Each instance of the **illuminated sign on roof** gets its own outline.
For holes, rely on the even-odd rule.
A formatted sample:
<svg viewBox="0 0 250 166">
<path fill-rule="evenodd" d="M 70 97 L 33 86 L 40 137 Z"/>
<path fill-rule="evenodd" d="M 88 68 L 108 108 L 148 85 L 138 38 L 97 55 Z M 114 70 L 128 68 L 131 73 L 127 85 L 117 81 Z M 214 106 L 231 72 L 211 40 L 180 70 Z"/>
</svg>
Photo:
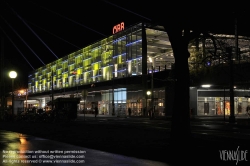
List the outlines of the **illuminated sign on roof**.
<svg viewBox="0 0 250 166">
<path fill-rule="evenodd" d="M 124 22 L 121 22 L 121 23 L 114 26 L 113 29 L 113 34 L 114 34 L 123 30 L 124 30 Z"/>
</svg>

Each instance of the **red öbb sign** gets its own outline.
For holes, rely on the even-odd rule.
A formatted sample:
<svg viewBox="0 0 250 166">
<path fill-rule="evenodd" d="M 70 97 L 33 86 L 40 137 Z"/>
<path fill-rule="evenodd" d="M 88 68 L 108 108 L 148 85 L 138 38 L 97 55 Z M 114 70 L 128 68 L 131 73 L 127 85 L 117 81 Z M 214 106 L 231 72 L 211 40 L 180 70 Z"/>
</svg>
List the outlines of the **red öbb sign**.
<svg viewBox="0 0 250 166">
<path fill-rule="evenodd" d="M 121 22 L 121 23 L 114 26 L 113 29 L 113 34 L 114 34 L 123 30 L 124 30 L 124 22 Z"/>
</svg>

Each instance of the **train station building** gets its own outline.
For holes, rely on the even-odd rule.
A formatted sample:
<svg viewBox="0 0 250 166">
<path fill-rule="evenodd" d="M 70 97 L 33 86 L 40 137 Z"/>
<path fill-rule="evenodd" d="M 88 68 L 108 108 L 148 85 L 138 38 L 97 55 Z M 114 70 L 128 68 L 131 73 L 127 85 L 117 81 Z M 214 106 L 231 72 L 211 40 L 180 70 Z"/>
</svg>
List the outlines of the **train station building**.
<svg viewBox="0 0 250 166">
<path fill-rule="evenodd" d="M 139 23 L 132 26 L 128 26 L 123 22 L 113 27 L 113 35 L 100 40 L 35 70 L 30 73 L 28 77 L 28 99 L 37 102 L 27 104 L 28 108 L 34 106 L 41 108 L 49 108 L 48 104 L 52 99 L 69 97 L 76 98 L 80 98 L 80 103 L 78 107 L 78 113 L 81 114 L 85 108 L 85 113 L 92 114 L 94 106 L 98 106 L 99 114 L 108 115 L 123 116 L 128 114 L 128 110 L 130 107 L 132 116 L 144 116 L 150 108 L 154 107 L 156 117 L 157 116 L 171 115 L 171 93 L 172 69 L 175 62 L 171 45 L 167 34 L 163 26 L 144 23 Z M 199 83 L 194 83 L 194 86 L 190 87 L 190 105 L 194 115 L 222 115 L 228 113 L 228 108 L 229 96 L 227 86 L 204 88 Z M 209 53 L 213 48 L 212 39 L 203 39 L 190 44 L 189 48 L 191 55 L 189 59 L 190 63 L 190 68 L 195 69 L 197 66 L 210 63 L 214 66 L 224 63 L 221 59 L 207 58 Z M 235 112 L 241 109 L 243 114 L 250 100 L 245 97 L 250 92 L 248 87 L 235 89 L 237 95 L 235 98 Z M 250 38 L 238 36 L 239 43 L 240 55 L 239 61 L 246 63 L 250 60 L 250 49 L 249 44 Z M 228 47 L 235 48 L 234 35 L 212 34 L 218 41 L 226 43 Z M 199 54 L 201 61 L 197 61 L 197 53 Z M 232 51 L 233 55 L 236 52 Z"/>
</svg>

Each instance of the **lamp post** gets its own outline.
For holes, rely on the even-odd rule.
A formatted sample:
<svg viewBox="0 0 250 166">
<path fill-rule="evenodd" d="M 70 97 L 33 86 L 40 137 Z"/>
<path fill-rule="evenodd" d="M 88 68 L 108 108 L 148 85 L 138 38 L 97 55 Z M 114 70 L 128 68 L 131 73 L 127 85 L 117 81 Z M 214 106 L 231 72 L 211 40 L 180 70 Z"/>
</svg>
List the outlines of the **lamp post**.
<svg viewBox="0 0 250 166">
<path fill-rule="evenodd" d="M 112 80 L 112 113 L 113 117 L 115 114 L 115 110 L 114 97 L 114 75 L 113 73 Z"/>
<path fill-rule="evenodd" d="M 76 97 L 78 97 L 78 90 L 79 78 L 77 80 L 77 71 L 73 71 L 72 74 L 76 76 L 74 77 L 75 79 L 75 83 L 74 87 L 76 84 L 76 89 L 77 89 L 76 93 Z"/>
<path fill-rule="evenodd" d="M 147 96 L 149 96 L 151 95 L 151 91 L 147 91 Z M 148 110 L 147 105 L 147 99 L 146 101 L 146 111 L 147 109 Z M 147 97 L 148 100 L 149 97 Z M 147 112 L 148 112 L 148 111 L 147 111 Z"/>
<path fill-rule="evenodd" d="M 14 114 L 14 80 L 17 76 L 17 73 L 14 71 L 10 71 L 9 74 L 9 76 L 12 80 L 12 118 Z"/>
<path fill-rule="evenodd" d="M 229 122 L 234 123 L 235 123 L 235 119 L 234 106 L 234 75 L 233 77 L 234 71 L 233 63 L 232 54 L 232 48 L 230 48 L 232 47 L 228 48 L 229 60 L 229 64 L 230 68 L 229 73 L 230 71 L 230 111 Z"/>
<path fill-rule="evenodd" d="M 87 90 L 83 90 L 82 93 L 82 95 L 84 99 L 84 109 L 83 107 L 84 112 L 83 110 L 84 116 L 84 122 L 85 120 L 85 116 L 87 108 L 86 103 L 87 105 L 87 99 L 88 91 Z"/>
<path fill-rule="evenodd" d="M 224 111 L 223 109 L 224 115 L 224 122 L 225 120 L 225 109 L 226 111 L 225 106 L 225 86 L 224 88 L 224 100 L 223 105 Z"/>
<path fill-rule="evenodd" d="M 52 88 L 51 93 L 51 98 L 52 96 L 51 100 L 52 104 L 51 102 L 51 110 L 54 111 L 54 78 L 53 80 L 54 76 L 53 69 L 52 71 L 51 77 L 51 81 L 52 85 L 51 83 Z M 57 113 L 56 112 L 56 114 L 57 114 Z"/>
<path fill-rule="evenodd" d="M 27 111 L 28 107 L 27 98 L 28 100 L 28 89 L 26 89 L 26 109 L 25 113 Z"/>
<path fill-rule="evenodd" d="M 151 99 L 151 103 L 152 107 L 150 108 L 152 109 L 151 112 L 151 116 L 150 116 L 153 120 L 155 111 L 154 100 L 154 90 L 153 92 L 154 88 L 154 77 L 153 79 L 154 69 L 155 69 L 152 65 L 152 70 L 151 75 L 152 73 L 151 78 L 151 94 L 152 92 Z"/>
<path fill-rule="evenodd" d="M 20 90 L 20 92 L 19 92 L 21 96 L 24 96 L 25 94 L 25 106 L 24 109 L 25 107 L 24 112 L 26 112 L 28 107 L 27 106 L 28 104 L 27 103 L 28 89 L 24 89 L 26 90 Z"/>
</svg>

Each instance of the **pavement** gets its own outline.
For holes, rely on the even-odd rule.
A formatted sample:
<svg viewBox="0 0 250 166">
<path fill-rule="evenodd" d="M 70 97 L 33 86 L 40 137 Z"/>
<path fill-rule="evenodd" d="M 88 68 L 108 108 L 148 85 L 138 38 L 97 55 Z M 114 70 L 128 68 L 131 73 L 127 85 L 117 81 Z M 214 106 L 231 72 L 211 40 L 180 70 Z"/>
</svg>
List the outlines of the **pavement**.
<svg viewBox="0 0 250 166">
<path fill-rule="evenodd" d="M 61 165 L 66 163 L 68 165 L 77 165 L 100 166 L 169 166 L 168 164 L 161 162 L 130 157 L 122 155 L 111 153 L 106 152 L 83 147 L 76 146 L 69 144 L 28 135 L 15 132 L 0 130 L 0 140 L 1 146 L 0 158 L 1 166 L 26 166 L 53 165 Z"/>
<path fill-rule="evenodd" d="M 170 123 L 171 117 L 156 117 L 151 120 L 147 117 L 117 117 L 113 116 L 99 115 L 95 119 L 94 115 L 89 115 L 79 114 L 77 119 L 73 122 L 65 123 L 51 123 L 7 122 L 0 122 L 0 130 L 14 131 L 17 133 L 25 134 L 30 146 L 36 150 L 40 148 L 37 142 L 45 149 L 70 149 L 69 147 L 76 149 L 81 149 L 87 151 L 85 159 L 89 163 L 84 165 L 139 165 L 174 165 L 183 165 L 182 162 L 192 165 L 209 165 L 213 164 L 226 165 L 235 165 L 237 160 L 225 157 L 226 152 L 242 152 L 248 157 L 237 163 L 239 165 L 249 164 L 250 156 L 245 152 L 250 150 L 248 143 L 250 139 L 249 128 L 248 124 L 238 124 L 239 120 L 244 121 L 250 120 L 244 117 L 237 117 L 236 122 L 232 124 L 222 117 L 212 117 L 206 116 L 192 117 L 191 122 L 194 129 L 192 135 L 192 140 L 182 140 L 190 142 L 190 147 L 186 149 L 182 147 L 173 147 L 178 153 L 173 153 L 170 143 Z M 20 144 L 20 139 L 16 136 L 14 140 Z M 5 145 L 9 144 L 8 141 L 3 144 Z M 1 150 L 6 147 L 0 146 Z"/>
</svg>

